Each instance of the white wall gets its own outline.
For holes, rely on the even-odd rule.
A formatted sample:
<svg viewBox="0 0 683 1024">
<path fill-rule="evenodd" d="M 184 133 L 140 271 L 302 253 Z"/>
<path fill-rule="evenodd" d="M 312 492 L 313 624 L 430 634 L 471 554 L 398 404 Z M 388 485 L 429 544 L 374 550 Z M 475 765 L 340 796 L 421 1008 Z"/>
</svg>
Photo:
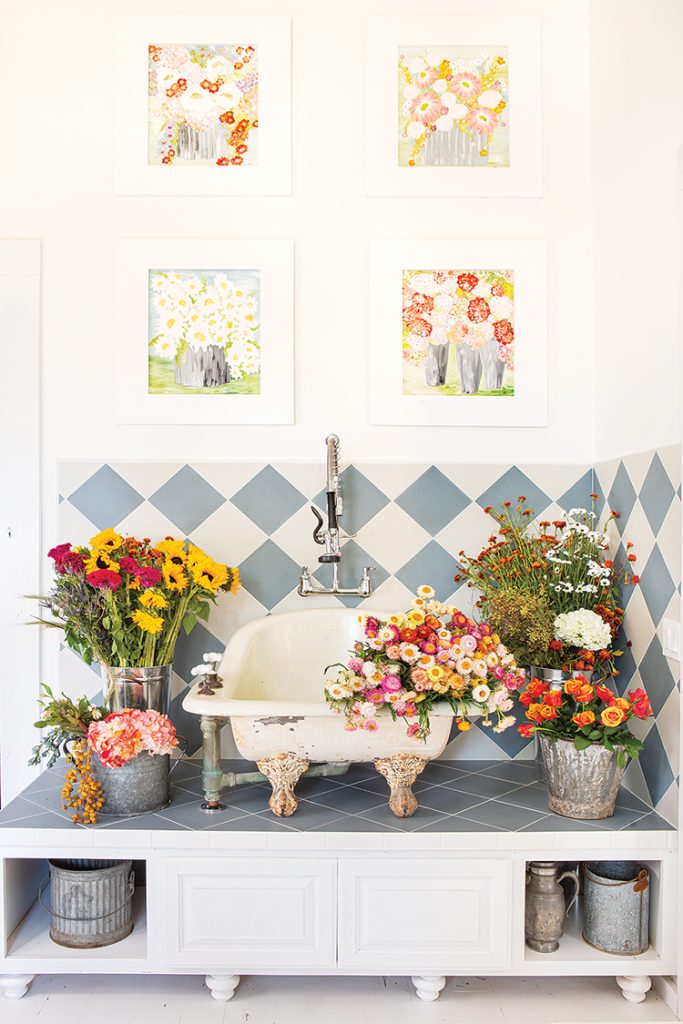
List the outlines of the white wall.
<svg viewBox="0 0 683 1024">
<path fill-rule="evenodd" d="M 679 442 L 680 438 L 680 289 L 681 231 L 677 191 L 678 150 L 683 140 L 683 78 L 681 74 L 681 47 L 683 43 L 683 4 L 678 0 L 592 0 L 590 5 L 591 59 L 591 115 L 596 369 L 597 373 L 596 459 L 602 459 Z"/>
<path fill-rule="evenodd" d="M 544 199 L 369 199 L 364 196 L 363 121 L 366 113 L 380 117 L 364 87 L 364 26 L 367 13 L 414 13 L 414 0 L 349 0 L 342 6 L 319 0 L 252 0 L 240 8 L 263 13 L 292 13 L 294 45 L 294 195 L 290 198 L 124 198 L 113 196 L 114 13 L 140 10 L 138 0 L 5 0 L 0 53 L 0 95 L 13 97 L 3 111 L 3 187 L 0 197 L 2 233 L 45 238 L 45 431 L 48 505 L 57 458 L 321 459 L 323 436 L 332 428 L 341 435 L 344 458 L 411 461 L 582 462 L 593 456 L 593 375 L 589 129 L 588 2 L 574 2 L 568 17 L 566 0 L 488 0 L 485 13 L 541 13 L 544 33 L 545 191 Z M 368 427 L 367 422 L 367 247 L 370 239 L 393 238 L 548 238 L 550 245 L 550 418 L 547 428 L 495 429 Z M 116 240 L 120 237 L 293 237 L 296 242 L 296 425 L 291 427 L 134 427 L 115 424 L 116 390 L 126 388 L 127 367 L 119 360 L 114 334 L 114 256 Z M 428 13 L 472 13 L 471 0 L 432 0 Z M 187 0 L 147 0 L 144 12 L 187 13 Z M 204 0 L 201 12 L 225 11 L 225 0 Z"/>
</svg>

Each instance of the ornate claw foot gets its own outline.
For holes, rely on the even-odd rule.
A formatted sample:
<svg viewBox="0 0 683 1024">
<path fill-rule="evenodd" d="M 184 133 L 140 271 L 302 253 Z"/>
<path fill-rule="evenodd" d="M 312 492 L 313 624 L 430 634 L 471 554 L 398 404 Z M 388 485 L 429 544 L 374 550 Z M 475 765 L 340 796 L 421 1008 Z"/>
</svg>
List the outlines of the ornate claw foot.
<svg viewBox="0 0 683 1024">
<path fill-rule="evenodd" d="M 8 975 L 0 976 L 0 989 L 4 992 L 5 998 L 20 1000 L 26 994 L 31 983 L 37 975 L 31 974 L 24 974 L 20 975 Z"/>
<path fill-rule="evenodd" d="M 650 989 L 652 984 L 650 976 L 617 976 L 616 981 L 622 992 L 623 997 L 630 1003 L 640 1003 L 645 1000 L 646 994 Z"/>
<path fill-rule="evenodd" d="M 444 987 L 446 983 L 446 978 L 442 976 L 414 976 L 411 980 L 416 990 L 416 994 L 420 1000 L 429 1002 L 438 1000 L 441 991 Z"/>
<path fill-rule="evenodd" d="M 205 982 L 210 991 L 212 998 L 220 1002 L 227 1002 L 232 998 L 240 980 L 240 976 L 236 975 L 217 976 L 213 975 L 206 975 Z"/>
<path fill-rule="evenodd" d="M 395 816 L 402 817 L 410 816 L 418 809 L 418 802 L 411 788 L 417 777 L 425 768 L 427 761 L 417 756 L 405 753 L 377 759 L 374 763 L 376 769 L 388 781 L 391 791 L 389 806 Z"/>
<path fill-rule="evenodd" d="M 310 767 L 310 761 L 290 753 L 286 753 L 262 759 L 256 762 L 259 770 L 268 778 L 273 790 L 269 805 L 274 814 L 278 816 L 291 816 L 296 810 L 298 806 L 298 801 L 294 793 L 294 789 L 300 777 Z"/>
</svg>

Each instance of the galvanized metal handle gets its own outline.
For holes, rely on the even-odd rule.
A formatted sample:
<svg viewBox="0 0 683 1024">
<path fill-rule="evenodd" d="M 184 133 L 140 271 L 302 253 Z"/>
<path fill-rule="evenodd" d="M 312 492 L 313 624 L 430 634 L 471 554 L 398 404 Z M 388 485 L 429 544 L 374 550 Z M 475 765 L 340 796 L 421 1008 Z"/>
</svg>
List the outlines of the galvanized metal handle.
<svg viewBox="0 0 683 1024">
<path fill-rule="evenodd" d="M 135 873 L 132 869 L 128 877 L 128 893 L 125 902 L 107 913 L 89 918 L 77 917 L 70 917 L 57 913 L 45 904 L 42 897 L 50 881 L 50 877 L 46 878 L 40 886 L 38 892 L 38 901 L 41 907 L 54 918 L 58 918 L 62 920 L 78 922 L 93 922 L 103 920 L 118 913 L 126 907 L 129 899 L 133 896 L 134 892 Z"/>
<path fill-rule="evenodd" d="M 560 883 L 566 878 L 570 878 L 574 883 L 574 893 L 572 898 L 566 908 L 565 916 L 567 916 L 578 898 L 580 890 L 580 880 L 576 871 L 571 870 L 567 870 L 560 875 L 557 882 Z"/>
</svg>

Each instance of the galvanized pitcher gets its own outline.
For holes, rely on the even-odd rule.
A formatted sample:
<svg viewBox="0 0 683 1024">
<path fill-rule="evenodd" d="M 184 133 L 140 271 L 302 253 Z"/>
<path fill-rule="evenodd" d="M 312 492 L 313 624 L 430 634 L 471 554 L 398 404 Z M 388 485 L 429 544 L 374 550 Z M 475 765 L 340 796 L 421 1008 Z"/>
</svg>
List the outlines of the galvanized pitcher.
<svg viewBox="0 0 683 1024">
<path fill-rule="evenodd" d="M 164 714 L 169 714 L 172 682 L 172 664 L 153 667 L 125 667 L 100 666 L 104 687 L 104 703 L 110 712 L 118 711 L 129 708 L 137 708 L 141 710 L 154 710 Z"/>
<path fill-rule="evenodd" d="M 611 817 L 614 813 L 617 795 L 626 766 L 620 767 L 617 761 L 617 752 L 608 750 L 596 743 L 582 750 L 577 750 L 573 741 L 560 739 L 554 741 L 542 734 L 538 734 L 545 765 L 549 790 L 548 806 L 551 811 L 566 817 L 584 820 L 593 820 Z"/>
<path fill-rule="evenodd" d="M 526 943 L 530 948 L 543 953 L 555 952 L 559 947 L 559 939 L 563 936 L 565 918 L 578 896 L 579 888 L 579 878 L 574 870 L 566 870 L 557 878 L 558 864 L 555 862 L 536 862 L 528 863 L 526 883 L 525 918 L 525 929 Z M 574 893 L 570 902 L 566 904 L 564 891 L 560 883 L 566 878 L 572 879 L 574 886 Z"/>
</svg>

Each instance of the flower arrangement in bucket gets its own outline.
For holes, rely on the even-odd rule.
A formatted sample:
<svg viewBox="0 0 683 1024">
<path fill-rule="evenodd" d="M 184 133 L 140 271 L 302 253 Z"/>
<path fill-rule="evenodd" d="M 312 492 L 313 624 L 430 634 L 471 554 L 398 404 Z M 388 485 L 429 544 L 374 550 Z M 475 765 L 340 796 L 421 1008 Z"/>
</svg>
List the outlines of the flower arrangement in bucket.
<svg viewBox="0 0 683 1024">
<path fill-rule="evenodd" d="M 40 623 L 63 629 L 65 641 L 87 664 L 97 661 L 102 668 L 106 686 L 105 701 L 110 711 L 132 705 L 167 712 L 170 695 L 171 666 L 180 630 L 189 634 L 198 620 L 207 620 L 211 605 L 222 591 L 234 593 L 239 586 L 239 570 L 217 562 L 196 546 L 168 536 L 153 546 L 148 537 L 141 541 L 107 529 L 91 538 L 89 546 L 60 544 L 48 553 L 54 562 L 56 577 L 49 595 L 41 601 L 52 617 Z"/>
<path fill-rule="evenodd" d="M 483 510 L 499 524 L 483 550 L 474 558 L 459 552 L 460 569 L 455 581 L 463 579 L 480 593 L 478 608 L 524 666 L 538 666 L 569 675 L 573 672 L 595 673 L 599 680 L 618 675 L 616 660 L 622 653 L 616 642 L 624 614 L 619 602 L 622 586 L 638 584 L 639 577 L 630 570 L 636 557 L 627 541 L 625 566 L 617 566 L 609 556 L 608 524 L 620 515 L 612 511 L 602 527 L 595 527 L 595 511 L 575 507 L 558 519 L 534 521 L 534 511 L 526 506 L 526 498 L 521 495 L 515 508 L 510 501 L 503 502 L 497 512 L 490 505 Z"/>
<path fill-rule="evenodd" d="M 326 681 L 325 695 L 334 710 L 345 715 L 345 729 L 374 731 L 379 728 L 383 714 L 405 721 L 408 735 L 418 740 L 428 736 L 430 712 L 438 702 L 446 702 L 454 709 L 458 728 L 464 732 L 472 728 L 468 716 L 483 716 L 483 724 L 501 732 L 516 722 L 510 713 L 514 704 L 511 693 L 524 683 L 524 673 L 517 668 L 514 658 L 487 623 L 477 624 L 456 608 L 436 600 L 434 590 L 428 585 L 419 586 L 410 610 L 380 618 L 373 616 L 358 616 L 364 627 L 364 638 L 356 642 L 346 666 L 328 666 L 342 669 L 336 679 Z"/>
<path fill-rule="evenodd" d="M 629 758 L 637 759 L 644 745 L 631 731 L 630 724 L 633 720 L 645 720 L 654 714 L 644 689 L 637 688 L 620 698 L 605 684 L 591 685 L 585 676 L 579 675 L 564 682 L 563 689 L 553 689 L 547 681 L 533 677 L 518 697 L 525 709 L 528 722 L 518 726 L 519 733 L 527 737 L 536 734 L 539 738 L 548 777 L 550 810 L 567 817 L 583 819 L 597 819 L 613 816 L 619 786 Z"/>
<path fill-rule="evenodd" d="M 50 768 L 63 753 L 68 763 L 62 794 L 63 808 L 73 810 L 72 820 L 76 823 L 95 824 L 100 811 L 113 814 L 137 814 L 159 809 L 169 802 L 170 752 L 178 746 L 176 731 L 168 717 L 153 710 L 127 709 L 107 714 L 106 709 L 92 704 L 85 696 L 73 701 L 65 695 L 56 698 L 49 687 L 42 687 L 46 698 L 40 700 L 41 714 L 35 726 L 44 731 L 28 762 L 35 765 L 45 758 Z"/>
</svg>

